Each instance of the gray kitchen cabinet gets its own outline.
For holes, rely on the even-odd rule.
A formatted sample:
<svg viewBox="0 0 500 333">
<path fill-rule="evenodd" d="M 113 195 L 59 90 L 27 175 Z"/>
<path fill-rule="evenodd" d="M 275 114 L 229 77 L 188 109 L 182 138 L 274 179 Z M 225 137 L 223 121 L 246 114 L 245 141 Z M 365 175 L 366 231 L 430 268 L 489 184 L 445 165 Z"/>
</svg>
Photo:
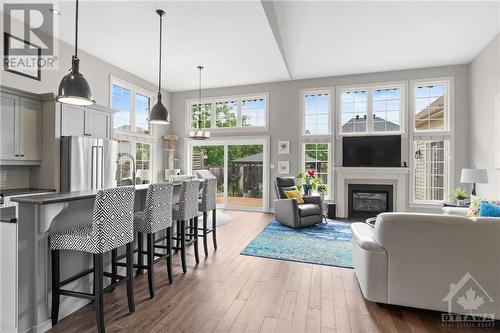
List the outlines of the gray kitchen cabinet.
<svg viewBox="0 0 500 333">
<path fill-rule="evenodd" d="M 42 105 L 41 101 L 3 92 L 1 94 L 1 108 L 0 115 L 1 125 L 0 139 L 1 143 L 0 148 L 0 164 L 20 165 L 25 164 L 40 164 L 42 155 Z"/>
<path fill-rule="evenodd" d="M 107 139 L 111 139 L 111 125 L 112 111 L 106 108 L 99 106 L 84 107 L 61 104 L 61 136 L 84 136 Z"/>
</svg>

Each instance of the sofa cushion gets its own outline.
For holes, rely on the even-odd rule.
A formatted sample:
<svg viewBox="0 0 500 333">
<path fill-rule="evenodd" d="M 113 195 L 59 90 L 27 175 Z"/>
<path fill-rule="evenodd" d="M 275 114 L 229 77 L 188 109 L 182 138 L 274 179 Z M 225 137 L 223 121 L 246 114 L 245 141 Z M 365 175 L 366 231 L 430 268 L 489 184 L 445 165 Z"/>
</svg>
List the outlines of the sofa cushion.
<svg viewBox="0 0 500 333">
<path fill-rule="evenodd" d="M 303 204 L 298 206 L 300 216 L 302 217 L 316 215 L 321 215 L 321 210 L 319 206 L 314 204 Z"/>
<path fill-rule="evenodd" d="M 351 227 L 353 239 L 362 249 L 369 251 L 385 251 L 381 245 L 375 240 L 374 232 L 374 228 L 366 223 L 351 223 Z"/>
<path fill-rule="evenodd" d="M 500 205 L 500 202 L 497 201 L 492 199 L 487 199 L 475 196 L 471 196 L 471 200 L 467 217 L 478 217 L 479 215 L 480 208 L 481 202 L 485 201 L 492 204 L 499 205 Z"/>
</svg>

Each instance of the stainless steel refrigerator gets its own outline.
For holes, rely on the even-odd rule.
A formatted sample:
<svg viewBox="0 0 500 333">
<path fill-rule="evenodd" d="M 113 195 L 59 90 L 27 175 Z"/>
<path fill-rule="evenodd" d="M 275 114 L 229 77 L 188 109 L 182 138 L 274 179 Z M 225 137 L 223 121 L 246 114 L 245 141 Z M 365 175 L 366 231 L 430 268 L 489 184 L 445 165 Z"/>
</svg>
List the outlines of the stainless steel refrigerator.
<svg viewBox="0 0 500 333">
<path fill-rule="evenodd" d="M 93 190 L 114 187 L 116 186 L 116 170 L 117 166 L 116 162 L 118 150 L 117 142 L 112 140 L 73 136 L 61 137 L 60 184 L 61 191 L 76 191 Z"/>
</svg>

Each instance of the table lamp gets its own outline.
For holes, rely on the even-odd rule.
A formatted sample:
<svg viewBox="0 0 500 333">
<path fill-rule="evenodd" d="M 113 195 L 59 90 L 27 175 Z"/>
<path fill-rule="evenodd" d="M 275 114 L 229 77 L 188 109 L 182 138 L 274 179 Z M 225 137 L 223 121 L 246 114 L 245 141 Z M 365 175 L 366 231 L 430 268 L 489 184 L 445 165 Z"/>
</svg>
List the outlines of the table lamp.
<svg viewBox="0 0 500 333">
<path fill-rule="evenodd" d="M 461 183 L 469 183 L 473 184 L 472 193 L 472 195 L 476 196 L 476 183 L 481 183 L 485 184 L 488 183 L 488 178 L 487 171 L 486 169 L 464 168 L 463 170 L 462 168 L 461 179 Z"/>
</svg>

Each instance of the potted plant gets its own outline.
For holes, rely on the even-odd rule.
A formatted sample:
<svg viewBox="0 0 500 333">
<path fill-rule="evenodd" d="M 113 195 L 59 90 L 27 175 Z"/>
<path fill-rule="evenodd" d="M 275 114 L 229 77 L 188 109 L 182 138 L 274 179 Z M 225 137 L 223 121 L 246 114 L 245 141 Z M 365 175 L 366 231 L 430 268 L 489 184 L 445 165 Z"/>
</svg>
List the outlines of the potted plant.
<svg viewBox="0 0 500 333">
<path fill-rule="evenodd" d="M 322 200 L 324 200 L 327 190 L 327 185 L 322 183 L 319 183 L 316 188 L 319 193 L 320 196 Z"/>
<path fill-rule="evenodd" d="M 462 206 L 465 204 L 465 200 L 466 200 L 469 198 L 464 190 L 459 187 L 455 189 L 455 190 L 451 196 L 452 199 L 455 200 L 456 204 L 460 206 Z"/>
</svg>

